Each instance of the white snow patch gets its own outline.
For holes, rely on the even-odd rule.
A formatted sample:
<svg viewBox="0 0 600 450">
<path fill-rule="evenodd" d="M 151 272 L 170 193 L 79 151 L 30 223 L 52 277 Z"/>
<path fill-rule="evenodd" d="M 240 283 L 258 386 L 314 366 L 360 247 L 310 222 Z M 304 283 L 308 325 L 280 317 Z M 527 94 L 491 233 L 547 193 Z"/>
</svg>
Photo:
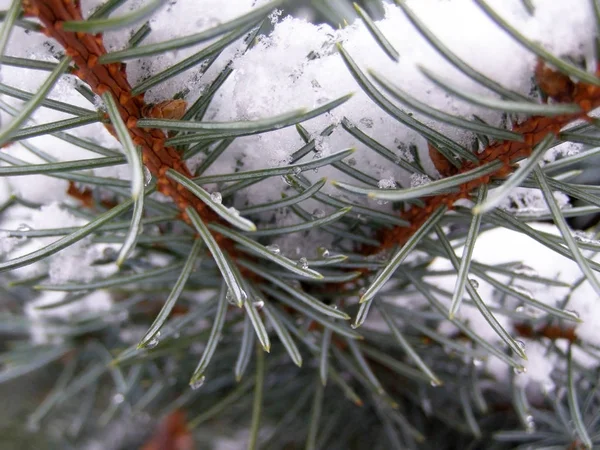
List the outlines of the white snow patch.
<svg viewBox="0 0 600 450">
<path fill-rule="evenodd" d="M 561 308 L 568 297 L 566 310 L 575 312 L 584 322 L 577 324 L 573 322 L 564 322 L 564 326 L 569 327 L 575 326 L 575 333 L 585 345 L 600 346 L 600 337 L 597 331 L 600 326 L 600 300 L 589 282 L 585 280 L 578 285 L 583 276 L 579 267 L 575 262 L 559 254 L 521 233 L 501 228 L 482 233 L 477 240 L 473 256 L 473 261 L 493 266 L 498 266 L 509 263 L 517 263 L 512 269 L 533 275 L 564 282 L 570 286 L 577 286 L 573 291 L 568 287 L 552 286 L 542 283 L 522 279 L 511 282 L 510 277 L 492 273 L 488 273 L 505 285 L 507 284 L 531 295 L 534 299 L 555 307 Z M 546 356 L 544 340 L 537 342 L 517 337 L 525 342 L 525 350 L 529 361 L 522 361 L 527 371 L 517 377 L 517 381 L 524 385 L 531 381 L 544 385 L 549 383 L 552 367 L 564 359 Z M 468 321 L 470 327 L 487 341 L 500 342 L 499 338 L 482 316 L 474 307 L 468 307 L 463 303 L 460 308 L 458 317 Z M 499 302 L 500 294 L 496 289 L 479 278 L 477 291 L 489 307 L 502 306 Z M 507 380 L 506 365 L 492 356 L 485 367 L 499 380 Z M 453 291 L 456 280 L 455 276 L 434 277 L 430 280 L 437 286 L 450 292 Z M 556 236 L 560 234 L 556 227 L 550 224 L 538 223 L 533 227 L 540 232 Z M 585 366 L 597 365 L 598 361 L 587 353 L 578 351 L 578 363 Z M 514 335 L 513 321 L 500 313 L 495 313 L 496 317 L 505 328 Z M 445 270 L 451 267 L 448 260 L 438 257 L 430 267 L 434 270 Z M 455 329 L 448 321 L 440 324 L 439 331 L 446 334 L 454 333 Z M 506 297 L 503 304 L 503 308 L 514 309 L 519 303 L 514 298 Z M 530 306 L 525 305 L 525 310 L 541 315 L 540 311 Z M 587 254 L 598 262 L 600 257 Z M 448 298 L 439 298 L 449 304 Z"/>
<path fill-rule="evenodd" d="M 43 292 L 37 299 L 28 303 L 25 307 L 25 313 L 31 322 L 30 330 L 32 341 L 37 344 L 57 343 L 63 340 L 61 333 L 62 325 L 78 319 L 83 319 L 91 315 L 97 315 L 109 311 L 113 304 L 111 295 L 107 291 L 99 290 L 85 296 L 78 300 L 64 305 L 45 309 L 39 309 L 39 307 L 56 303 L 65 299 L 67 293 L 50 291 Z"/>
</svg>

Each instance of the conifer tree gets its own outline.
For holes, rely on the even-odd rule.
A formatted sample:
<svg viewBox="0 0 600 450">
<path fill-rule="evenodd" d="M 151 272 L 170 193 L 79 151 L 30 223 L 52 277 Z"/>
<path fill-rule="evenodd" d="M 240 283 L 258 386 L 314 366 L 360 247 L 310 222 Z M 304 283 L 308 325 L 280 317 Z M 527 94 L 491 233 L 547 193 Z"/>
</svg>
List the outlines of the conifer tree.
<svg viewBox="0 0 600 450">
<path fill-rule="evenodd" d="M 597 225 L 600 203 L 597 172 L 593 169 L 600 147 L 596 109 L 600 106 L 600 83 L 597 51 L 600 19 L 599 0 L 475 0 L 313 1 L 310 7 L 280 0 L 146 0 L 6 0 L 0 30 L 0 336 L 0 448 L 39 449 L 298 449 L 593 448 L 600 445 L 599 357 L 600 292 Z M 308 16 L 319 25 L 285 15 Z"/>
</svg>

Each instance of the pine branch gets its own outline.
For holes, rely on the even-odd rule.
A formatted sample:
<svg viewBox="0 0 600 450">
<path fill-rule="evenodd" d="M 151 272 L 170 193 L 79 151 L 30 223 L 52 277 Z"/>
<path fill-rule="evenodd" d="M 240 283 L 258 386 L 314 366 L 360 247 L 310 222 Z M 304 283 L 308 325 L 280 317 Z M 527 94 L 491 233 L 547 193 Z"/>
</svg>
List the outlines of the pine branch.
<svg viewBox="0 0 600 450">
<path fill-rule="evenodd" d="M 430 146 L 430 153 L 438 171 L 448 176 L 460 175 L 475 169 L 484 164 L 501 160 L 502 166 L 493 172 L 475 180 L 470 181 L 459 186 L 457 192 L 445 193 L 426 198 L 423 206 L 414 206 L 400 216 L 409 223 L 410 227 L 399 227 L 389 230 L 383 230 L 379 238 L 382 249 L 405 244 L 411 236 L 426 222 L 430 215 L 442 205 L 446 205 L 450 210 L 459 199 L 469 199 L 474 191 L 483 184 L 489 184 L 496 179 L 504 179 L 515 170 L 515 162 L 530 156 L 534 148 L 549 135 L 559 138 L 561 129 L 567 125 L 581 119 L 591 121 L 587 113 L 600 106 L 600 87 L 582 82 L 572 82 L 568 76 L 547 67 L 540 60 L 536 70 L 536 81 L 547 96 L 561 103 L 578 105 L 581 111 L 576 113 L 559 115 L 554 117 L 534 116 L 513 127 L 512 131 L 523 137 L 522 141 L 499 141 L 491 144 L 477 155 L 478 163 L 465 161 L 458 170 L 453 170 L 434 148 Z M 373 197 L 378 198 L 384 195 L 391 195 L 393 191 L 386 190 L 382 192 L 373 191 Z M 371 248 L 369 252 L 379 252 L 381 248 Z M 600 75 L 600 66 L 595 74 Z"/>
<path fill-rule="evenodd" d="M 140 93 L 195 66 L 202 77 L 222 51 L 247 36 L 237 60 L 255 41 L 268 10 L 283 3 L 277 0 L 203 31 L 149 45 L 138 45 L 151 30 L 151 20 L 141 25 L 125 50 L 107 53 L 100 32 L 149 18 L 163 2 L 149 1 L 131 13 L 105 18 L 126 1 L 109 0 L 85 21 L 78 0 L 22 0 L 24 13 L 41 21 L 44 33 L 58 42 L 68 55 L 58 64 L 0 55 L 1 64 L 52 72 L 41 92 L 31 93 L 0 84 L 0 93 L 28 102 L 21 114 L 3 102 L 2 109 L 19 118 L 4 134 L 44 162 L 32 164 L 3 152 L 0 175 L 48 175 L 70 181 L 67 194 L 89 208 L 76 212 L 89 223 L 83 226 L 47 225 L 0 231 L 1 236 L 27 246 L 30 238 L 61 237 L 49 245 L 0 263 L 0 272 L 44 261 L 81 241 L 122 244 L 122 258 L 107 252 L 92 262 L 100 266 L 122 263 L 121 272 L 88 280 L 55 281 L 47 268 L 33 275 L 8 274 L 8 293 L 22 303 L 39 294 L 22 316 L 0 313 L 0 330 L 33 335 L 35 314 L 43 312 L 45 341 L 56 338 L 61 344 L 40 346 L 18 338 L 2 347 L 0 378 L 11 379 L 53 364 L 66 366 L 63 374 L 32 418 L 35 423 L 68 414 L 63 403 L 77 395 L 77 423 L 72 428 L 76 442 L 92 407 L 101 408 L 100 425 L 144 410 L 165 419 L 145 448 L 161 448 L 182 437 L 191 445 L 191 429 L 221 415 L 220 424 L 250 426 L 250 448 L 280 448 L 305 442 L 307 448 L 426 448 L 450 432 L 460 447 L 478 446 L 493 433 L 499 449 L 512 444 L 592 446 L 599 441 L 597 373 L 581 364 L 578 351 L 599 358 L 576 313 L 566 310 L 570 295 L 586 278 L 572 284 L 548 274 L 539 275 L 514 265 L 472 260 L 482 233 L 497 226 L 519 231 L 561 254 L 577 261 L 590 273 L 600 266 L 588 252 L 600 251 L 598 240 L 571 234 L 564 219 L 598 211 L 598 187 L 570 183 L 575 163 L 589 162 L 597 148 L 538 168 L 549 146 L 564 140 L 600 145 L 600 139 L 580 127 L 560 132 L 575 121 L 596 125 L 589 112 L 600 106 L 600 90 L 596 76 L 555 57 L 507 26 L 501 28 L 558 70 L 539 62 L 534 78 L 544 100 L 540 103 L 504 88 L 451 53 L 400 0 L 396 2 L 425 40 L 466 76 L 499 95 L 501 100 L 466 94 L 424 67 L 422 74 L 451 96 L 487 110 L 531 117 L 512 127 L 490 125 L 477 117 L 459 117 L 428 105 L 376 72 L 362 71 L 339 43 L 341 57 L 362 91 L 380 108 L 428 142 L 431 159 L 442 179 L 403 190 L 388 189 L 349 157 L 353 149 L 316 157 L 319 142 L 337 131 L 362 143 L 395 169 L 426 178 L 417 150 L 406 148 L 408 162 L 345 119 L 332 122 L 317 135 L 297 123 L 318 117 L 348 100 L 348 94 L 309 111 L 299 110 L 265 119 L 212 122 L 203 119 L 214 96 L 237 65 L 230 61 L 189 110 L 180 98 L 150 105 Z M 304 144 L 282 167 L 253 170 L 254 166 L 224 171 L 214 164 L 231 144 L 244 146 L 237 137 L 268 133 L 294 124 Z M 542 185 L 549 206 L 555 189 L 591 205 L 564 211 L 554 202 L 549 215 L 484 213 L 500 204 L 510 189 Z M 516 338 L 541 347 L 555 362 L 552 381 L 565 388 L 539 402 L 531 401 L 517 375 L 541 356 Z M 187 48 L 215 39 L 201 50 L 131 87 L 122 61 Z M 90 87 L 75 87 L 90 102 L 95 94 L 104 98 L 110 114 L 99 115 L 46 97 L 63 72 L 74 74 Z M 325 192 L 325 178 L 315 182 L 302 171 L 332 167 L 368 188 L 336 183 L 342 190 L 398 203 L 386 211 Z M 251 200 L 240 212 L 221 203 L 250 185 L 280 176 L 298 193 L 262 203 Z M 274 236 L 306 235 L 315 228 L 335 237 L 332 246 L 294 261 L 272 241 Z M 25 142 L 36 135 L 56 136 L 106 158 L 63 162 Z M 128 157 L 61 131 L 90 121 L 101 121 L 122 144 Z M 377 0 L 365 0 L 355 9 L 386 58 L 402 62 L 401 44 L 390 42 L 368 13 L 382 7 Z M 123 163 L 127 159 L 135 172 L 131 193 L 128 181 L 72 172 L 86 168 Z M 71 320 L 59 315 L 78 301 L 103 291 L 112 298 L 108 313 L 83 310 Z M 446 126 L 475 133 L 484 150 L 473 152 L 421 116 Z M 21 128 L 39 106 L 74 115 L 74 119 Z M 499 360 L 509 372 L 507 400 L 484 390 L 502 370 L 487 364 L 488 357 Z M 555 305 L 517 286 L 514 281 L 571 292 Z M 12 26 L 38 27 L 20 20 L 18 0 L 5 15 L 0 47 L 5 47 Z M 563 234 L 557 236 L 524 224 L 533 219 L 561 221 Z M 284 206 L 301 222 L 260 221 Z M 0 210 L 43 206 L 13 195 Z M 121 333 L 147 324 L 149 317 L 157 317 L 141 336 L 124 338 Z M 157 183 L 142 187 L 143 174 L 136 149 Z M 319 202 L 330 211 L 308 214 L 302 201 Z M 339 0 L 330 17 L 354 12 L 347 2 Z M 371 309 L 383 326 L 360 328 Z M 205 156 L 195 175 L 187 167 L 189 157 Z M 457 276 L 456 289 L 427 278 Z M 457 206 L 459 199 L 477 199 L 480 205 L 470 209 Z M 449 258 L 453 268 L 432 270 L 430 265 Z M 155 190 L 171 198 L 174 206 L 151 198 Z M 483 0 L 475 0 L 496 22 L 500 20 Z M 208 193 L 201 185 L 216 182 L 221 192 Z M 480 280 L 503 300 L 492 300 Z M 497 432 L 515 424 L 523 430 Z M 133 219 L 121 217 L 134 206 Z M 487 188 L 498 187 L 486 202 Z M 194 419 L 186 425 L 183 409 Z M 481 316 L 468 316 L 475 305 Z M 266 434 L 263 423 L 276 424 Z M 315 160 L 302 162 L 314 150 Z M 600 7 L 594 2 L 599 25 Z M 98 199 L 107 191 L 112 199 Z M 238 214 L 252 214 L 252 222 Z"/>
<path fill-rule="evenodd" d="M 153 107 L 144 102 L 144 94 L 132 95 L 132 88 L 127 79 L 125 65 L 118 62 L 101 64 L 98 59 L 107 54 L 101 34 L 89 34 L 83 31 L 75 32 L 65 30 L 65 23 L 83 21 L 79 2 L 56 0 L 27 0 L 24 5 L 26 15 L 38 18 L 44 26 L 43 33 L 59 42 L 76 65 L 75 75 L 87 84 L 97 96 L 101 96 L 108 92 L 113 96 L 120 115 L 135 145 L 141 148 L 143 163 L 157 179 L 158 191 L 172 198 L 180 210 L 185 221 L 191 223 L 185 212 L 186 208 L 192 206 L 205 221 L 213 222 L 219 218 L 199 199 L 186 189 L 166 175 L 170 168 L 188 178 L 193 178 L 178 151 L 173 147 L 165 145 L 167 137 L 160 129 L 138 128 L 137 121 L 143 118 L 143 112 Z M 107 130 L 117 138 L 113 127 L 107 124 Z"/>
</svg>

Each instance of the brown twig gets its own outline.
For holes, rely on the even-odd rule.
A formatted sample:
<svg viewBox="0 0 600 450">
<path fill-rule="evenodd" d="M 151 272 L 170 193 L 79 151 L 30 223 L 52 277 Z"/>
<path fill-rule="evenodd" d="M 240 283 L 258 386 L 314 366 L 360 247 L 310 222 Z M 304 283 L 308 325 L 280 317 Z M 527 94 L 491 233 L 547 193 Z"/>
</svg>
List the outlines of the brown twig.
<svg viewBox="0 0 600 450">
<path fill-rule="evenodd" d="M 547 324 L 536 328 L 528 324 L 521 323 L 519 324 L 515 324 L 514 327 L 519 336 L 531 339 L 542 338 L 547 338 L 553 341 L 559 339 L 565 339 L 572 343 L 578 340 L 575 327 L 563 326 Z"/>
<path fill-rule="evenodd" d="M 91 188 L 78 187 L 75 182 L 69 180 L 69 186 L 67 190 L 67 195 L 71 196 L 71 197 L 80 201 L 82 205 L 90 209 L 94 207 L 94 200 L 92 194 Z"/>
<path fill-rule="evenodd" d="M 192 450 L 195 448 L 193 436 L 186 423 L 185 414 L 182 410 L 176 410 L 161 420 L 156 428 L 154 433 L 150 440 L 145 443 L 141 450 Z"/>
</svg>

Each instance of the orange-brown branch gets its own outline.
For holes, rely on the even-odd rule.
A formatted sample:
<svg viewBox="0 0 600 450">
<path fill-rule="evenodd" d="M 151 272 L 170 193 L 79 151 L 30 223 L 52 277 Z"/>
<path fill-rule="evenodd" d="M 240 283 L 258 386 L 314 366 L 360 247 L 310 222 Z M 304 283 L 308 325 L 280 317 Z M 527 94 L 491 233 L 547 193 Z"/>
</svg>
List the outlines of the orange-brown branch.
<svg viewBox="0 0 600 450">
<path fill-rule="evenodd" d="M 576 327 L 561 326 L 548 324 L 535 328 L 529 324 L 521 323 L 519 324 L 515 324 L 514 327 L 519 336 L 533 339 L 545 337 L 551 340 L 565 339 L 572 343 L 573 343 L 577 340 Z"/>
<path fill-rule="evenodd" d="M 91 189 L 87 188 L 80 188 L 72 181 L 70 181 L 67 191 L 67 195 L 80 201 L 85 207 L 90 208 L 94 208 L 94 201 Z"/>
</svg>

